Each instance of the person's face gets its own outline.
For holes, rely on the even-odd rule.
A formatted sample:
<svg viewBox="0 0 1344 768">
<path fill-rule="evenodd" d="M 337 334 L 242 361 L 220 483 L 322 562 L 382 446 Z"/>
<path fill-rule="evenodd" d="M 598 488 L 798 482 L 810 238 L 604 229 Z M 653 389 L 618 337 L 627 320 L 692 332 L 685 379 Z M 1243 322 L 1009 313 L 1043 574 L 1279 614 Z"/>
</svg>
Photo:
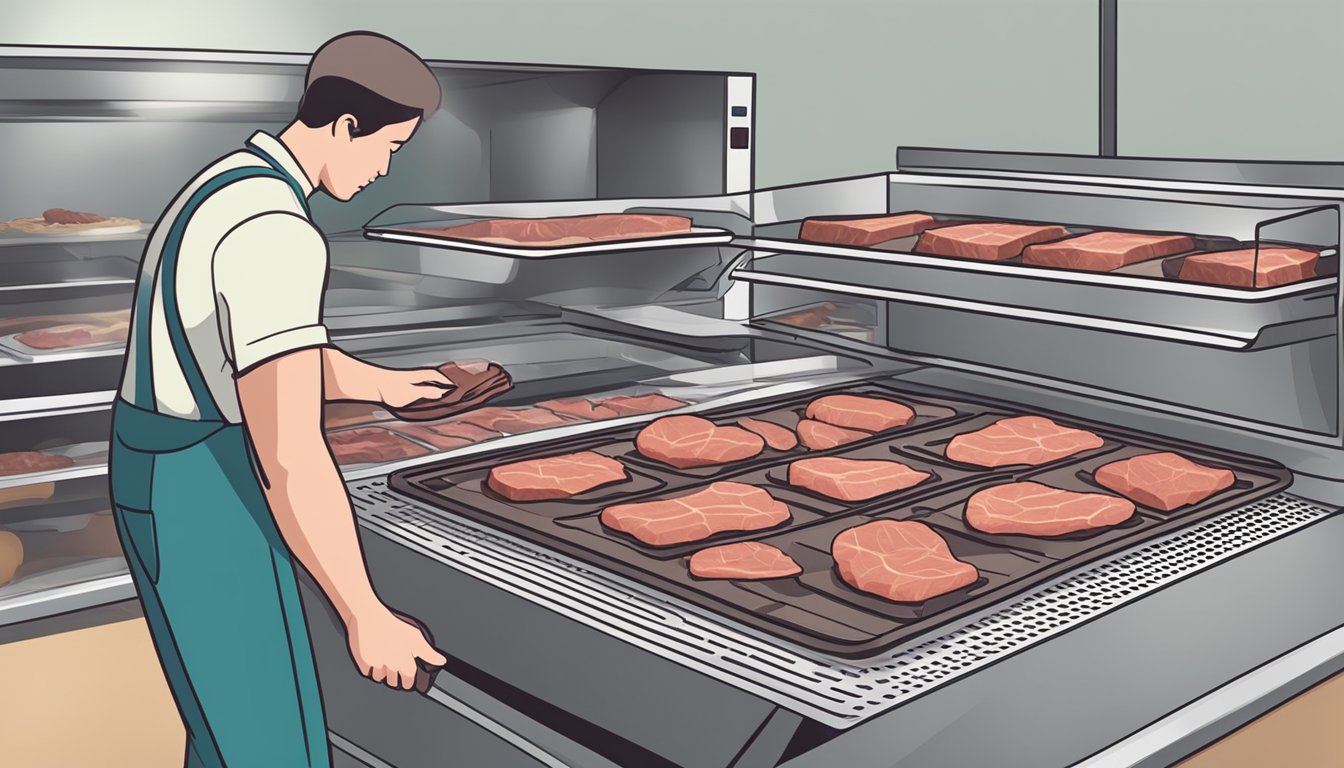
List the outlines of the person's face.
<svg viewBox="0 0 1344 768">
<path fill-rule="evenodd" d="M 392 155 L 412 136 L 419 122 L 419 118 L 388 125 L 371 134 L 351 136 L 350 129 L 357 124 L 352 116 L 346 115 L 336 121 L 331 151 L 327 154 L 324 173 L 321 179 L 322 187 L 337 200 L 347 201 L 379 177 L 388 173 Z"/>
</svg>

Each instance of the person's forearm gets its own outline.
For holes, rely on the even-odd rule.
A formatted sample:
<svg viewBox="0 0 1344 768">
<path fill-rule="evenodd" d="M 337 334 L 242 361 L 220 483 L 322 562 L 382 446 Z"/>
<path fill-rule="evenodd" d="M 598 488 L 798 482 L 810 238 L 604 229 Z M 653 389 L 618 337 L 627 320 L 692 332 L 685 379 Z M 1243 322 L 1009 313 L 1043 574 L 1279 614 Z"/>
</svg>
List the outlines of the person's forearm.
<svg viewBox="0 0 1344 768">
<path fill-rule="evenodd" d="M 367 577 L 353 515 L 343 483 L 324 444 L 318 443 L 297 450 L 292 458 L 282 458 L 279 463 L 285 468 L 268 477 L 269 487 L 264 490 L 280 533 L 294 555 L 313 577 L 347 624 L 352 615 L 357 615 L 379 602 Z"/>
<path fill-rule="evenodd" d="M 376 372 L 383 369 L 357 359 L 334 347 L 324 347 L 322 351 L 324 398 L 328 401 L 350 400 L 368 402 L 379 402 L 379 397 Z"/>
<path fill-rule="evenodd" d="M 236 380 L 241 409 L 258 461 L 263 489 L 279 532 L 294 555 L 309 572 L 346 622 L 378 605 L 365 569 L 349 500 L 323 434 L 321 423 L 322 362 L 319 349 L 303 349 L 261 364 Z"/>
</svg>

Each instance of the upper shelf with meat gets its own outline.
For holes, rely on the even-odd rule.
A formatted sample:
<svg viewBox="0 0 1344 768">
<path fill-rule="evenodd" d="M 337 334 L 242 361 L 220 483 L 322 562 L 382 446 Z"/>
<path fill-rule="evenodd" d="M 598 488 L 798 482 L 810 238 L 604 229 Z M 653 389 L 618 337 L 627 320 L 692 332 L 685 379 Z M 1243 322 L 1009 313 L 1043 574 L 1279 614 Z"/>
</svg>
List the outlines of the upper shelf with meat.
<svg viewBox="0 0 1344 768">
<path fill-rule="evenodd" d="M 732 271 L 732 278 L 752 283 L 754 305 L 771 305 L 769 291 L 806 289 L 839 297 L 854 296 L 996 318 L 1023 318 L 1051 324 L 1240 351 L 1263 349 L 1334 334 L 1341 224 L 1338 203 L 1329 191 L 1274 188 L 1260 194 L 1246 186 L 1191 185 L 1198 189 L 1146 187 L 1132 184 L 937 176 L 896 173 L 764 191 L 756 195 L 751 260 Z"/>
<path fill-rule="evenodd" d="M 734 212 L 732 198 L 710 198 L 691 200 L 638 201 L 601 201 L 427 206 L 405 205 L 391 207 L 364 226 L 366 238 L 518 258 L 545 258 L 599 253 L 729 244 L 737 234 L 749 232 L 750 223 L 741 212 Z M 703 209 L 695 208 L 696 202 L 708 206 Z"/>
<path fill-rule="evenodd" d="M 1244 241 L 1228 236 L 1167 231 L 1143 231 L 1073 223 L 1054 223 L 915 211 L 886 214 L 803 219 L 795 239 L 776 237 L 784 227 L 767 228 L 754 244 L 783 252 L 834 253 L 834 249 L 861 250 L 865 253 L 842 255 L 904 264 L 935 265 L 939 259 L 969 271 L 1081 282 L 1098 282 L 1098 278 L 1114 285 L 1133 284 L 1123 278 L 1147 279 L 1141 284 L 1147 289 L 1207 295 L 1229 295 L 1227 288 L 1238 292 L 1280 289 L 1275 296 L 1333 285 L 1338 269 L 1338 242 L 1327 244 L 1266 236 Z M 1277 213 L 1255 228 L 1258 233 L 1298 217 L 1338 216 L 1337 208 L 1316 208 Z"/>
</svg>

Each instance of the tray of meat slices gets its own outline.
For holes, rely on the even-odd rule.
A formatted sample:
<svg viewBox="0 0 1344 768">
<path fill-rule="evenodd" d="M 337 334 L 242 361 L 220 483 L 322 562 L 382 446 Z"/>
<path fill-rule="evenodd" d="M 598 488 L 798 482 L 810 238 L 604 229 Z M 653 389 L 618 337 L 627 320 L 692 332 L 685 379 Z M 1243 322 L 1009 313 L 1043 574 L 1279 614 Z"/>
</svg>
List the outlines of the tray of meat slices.
<svg viewBox="0 0 1344 768">
<path fill-rule="evenodd" d="M 1007 404 L 938 395 L 872 381 L 689 414 L 680 414 L 503 452 L 422 465 L 392 473 L 390 487 L 436 507 L 501 529 L 619 573 L 792 643 L 842 658 L 868 658 L 1100 558 L 1283 489 L 1292 475 L 1279 464 L 1051 414 L 1028 413 Z"/>
<path fill-rule="evenodd" d="M 938 257 L 1063 270 L 1154 277 L 1171 281 L 1247 289 L 1274 288 L 1339 273 L 1338 249 L 1269 242 L 1243 242 L 1222 237 L 1160 232 L 1103 229 L 1036 222 L 1009 221 L 908 211 L 878 216 L 808 218 L 803 222 L 799 237 L 801 241 Z"/>
<path fill-rule="evenodd" d="M 612 393 L 598 396 L 558 398 L 529 405 L 500 406 L 488 403 L 512 389 L 512 377 L 497 363 L 481 360 L 447 362 L 438 368 L 455 386 L 445 397 L 394 409 L 371 403 L 336 402 L 325 405 L 324 424 L 329 445 L 337 463 L 346 470 L 358 471 L 393 462 L 455 450 L 509 436 L 595 421 L 656 413 L 685 407 L 688 402 L 639 387 L 623 393 Z"/>
</svg>

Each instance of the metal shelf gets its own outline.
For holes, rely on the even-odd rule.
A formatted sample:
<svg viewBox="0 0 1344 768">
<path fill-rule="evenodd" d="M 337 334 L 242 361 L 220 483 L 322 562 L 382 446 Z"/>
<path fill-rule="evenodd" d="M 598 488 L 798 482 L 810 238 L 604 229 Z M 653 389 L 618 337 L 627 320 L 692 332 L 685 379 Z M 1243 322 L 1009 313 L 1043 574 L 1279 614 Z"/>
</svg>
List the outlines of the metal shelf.
<svg viewBox="0 0 1344 768">
<path fill-rule="evenodd" d="M 870 254 L 859 249 L 810 247 L 787 252 L 766 251 L 731 273 L 732 278 L 756 284 L 783 286 L 1081 328 L 1239 351 L 1251 351 L 1329 336 L 1335 332 L 1336 278 L 1325 278 L 1297 285 L 1252 292 L 1204 286 L 1184 286 L 1178 291 L 1157 280 L 1068 273 L 1068 278 L 1057 275 L 1061 271 L 974 263 L 969 271 L 940 259 L 900 254 Z M 774 245 L 756 241 L 755 247 Z M 1097 277 L 1113 277 L 1102 283 Z"/>
<path fill-rule="evenodd" d="M 550 247 L 514 246 L 386 230 L 368 229 L 365 236 L 371 239 L 516 258 L 550 258 L 598 253 L 630 251 L 727 244 L 735 237 L 728 230 L 693 226 L 689 232 L 661 237 L 603 241 L 584 245 L 571 245 Z"/>
</svg>

